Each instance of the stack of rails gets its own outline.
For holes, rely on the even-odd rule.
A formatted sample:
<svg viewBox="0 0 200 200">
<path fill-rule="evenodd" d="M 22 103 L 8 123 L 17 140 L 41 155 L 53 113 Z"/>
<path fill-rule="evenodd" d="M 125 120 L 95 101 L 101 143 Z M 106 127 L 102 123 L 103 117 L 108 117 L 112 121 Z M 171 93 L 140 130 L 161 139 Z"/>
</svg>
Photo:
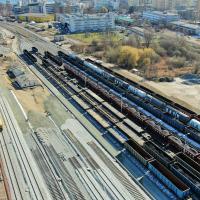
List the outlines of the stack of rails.
<svg viewBox="0 0 200 200">
<path fill-rule="evenodd" d="M 47 146 L 46 144 L 45 149 L 45 150 L 48 156 L 49 160 L 51 160 L 51 161 L 58 176 L 62 178 L 62 183 L 68 195 L 71 199 L 84 200 L 86 199 L 80 190 L 78 186 L 74 180 L 70 172 L 66 167 L 62 161 L 61 158 L 58 157 L 57 153 L 52 145 Z"/>
<path fill-rule="evenodd" d="M 141 108 L 142 113 L 146 115 L 148 113 L 148 117 L 156 120 L 159 125 L 167 129 L 174 134 L 177 134 L 183 138 L 185 133 L 191 133 L 187 136 L 193 139 L 188 140 L 188 142 L 195 147 L 200 149 L 200 145 L 194 141 L 200 141 L 199 133 L 200 131 L 200 120 L 197 116 L 188 112 L 183 112 L 182 110 L 178 109 L 169 103 L 154 97 L 148 93 L 148 92 L 128 84 L 129 83 L 125 82 L 118 78 L 90 63 L 81 59 L 73 54 L 66 54 L 60 51 L 59 50 L 58 55 L 65 60 L 65 62 L 71 63 L 74 66 L 78 67 L 79 71 L 83 71 L 81 73 L 76 72 L 77 76 L 80 76 L 85 73 L 87 78 L 91 76 L 99 81 L 99 80 L 105 84 L 109 87 L 113 88 L 118 94 L 122 93 L 127 98 L 123 98 L 125 104 L 128 102 L 127 99 L 131 100 L 137 104 L 137 110 L 139 106 L 143 107 L 146 111 Z M 70 70 L 67 66 L 65 70 Z"/>
<path fill-rule="evenodd" d="M 58 184 L 56 179 L 50 168 L 44 159 L 42 154 L 39 149 L 36 149 L 32 151 L 33 155 L 34 156 L 38 166 L 46 183 L 49 190 L 53 199 L 56 200 L 64 200 L 67 198 L 65 198 L 63 193 L 61 189 L 59 184 Z"/>
</svg>

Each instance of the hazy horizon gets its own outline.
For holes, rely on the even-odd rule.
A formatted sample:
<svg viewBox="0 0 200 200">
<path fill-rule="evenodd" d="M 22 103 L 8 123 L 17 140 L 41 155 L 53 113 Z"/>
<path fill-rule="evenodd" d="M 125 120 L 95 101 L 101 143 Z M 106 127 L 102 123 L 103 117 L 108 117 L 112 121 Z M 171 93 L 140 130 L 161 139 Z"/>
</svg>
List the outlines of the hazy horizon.
<svg viewBox="0 0 200 200">
<path fill-rule="evenodd" d="M 11 3 L 17 3 L 19 1 L 17 0 L 10 0 Z M 1 3 L 6 3 L 6 0 L 0 0 Z"/>
</svg>

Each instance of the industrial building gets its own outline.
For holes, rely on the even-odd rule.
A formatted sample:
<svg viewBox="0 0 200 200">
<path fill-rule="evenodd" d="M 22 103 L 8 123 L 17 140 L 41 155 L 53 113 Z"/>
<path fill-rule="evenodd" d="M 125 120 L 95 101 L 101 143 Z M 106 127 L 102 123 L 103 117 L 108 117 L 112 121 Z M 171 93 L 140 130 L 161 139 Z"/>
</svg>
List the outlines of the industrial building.
<svg viewBox="0 0 200 200">
<path fill-rule="evenodd" d="M 71 33 L 78 32 L 97 31 L 103 31 L 113 29 L 115 28 L 115 18 L 113 13 L 105 13 L 107 14 L 102 14 L 84 15 L 76 15 L 58 14 L 56 16 L 56 20 L 66 25 Z"/>
<path fill-rule="evenodd" d="M 150 12 L 152 11 L 147 11 L 143 13 L 143 18 L 148 21 L 155 24 L 167 24 L 173 21 L 178 21 L 180 18 L 181 17 L 177 14 L 166 12 L 154 11 Z"/>
<path fill-rule="evenodd" d="M 193 24 L 186 23 L 182 21 L 174 21 L 176 22 L 171 22 L 170 24 L 172 29 L 183 33 L 185 34 L 192 35 L 200 35 L 200 26 Z"/>
</svg>

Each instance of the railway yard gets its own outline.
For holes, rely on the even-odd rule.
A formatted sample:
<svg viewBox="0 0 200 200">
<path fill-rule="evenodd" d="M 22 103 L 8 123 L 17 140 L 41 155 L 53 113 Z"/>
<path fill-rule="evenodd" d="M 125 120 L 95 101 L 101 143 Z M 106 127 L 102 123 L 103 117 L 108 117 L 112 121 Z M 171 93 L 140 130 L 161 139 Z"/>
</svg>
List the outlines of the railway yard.
<svg viewBox="0 0 200 200">
<path fill-rule="evenodd" d="M 23 66 L 24 70 L 31 74 L 40 82 L 40 86 L 23 90 L 16 88 L 6 73 L 6 67 L 1 69 L 0 94 L 0 111 L 3 127 L 0 137 L 1 175 L 1 182 L 0 199 L 33 200 L 31 199 L 43 200 L 49 199 L 56 200 L 74 199 L 87 200 L 105 200 L 114 199 L 125 200 L 160 199 L 164 200 L 175 199 L 200 199 L 200 118 L 196 113 L 152 91 L 136 82 L 132 81 L 89 59 L 84 60 L 45 40 L 40 36 L 15 24 L 2 23 L 1 28 L 16 36 L 11 49 L 18 64 Z"/>
</svg>

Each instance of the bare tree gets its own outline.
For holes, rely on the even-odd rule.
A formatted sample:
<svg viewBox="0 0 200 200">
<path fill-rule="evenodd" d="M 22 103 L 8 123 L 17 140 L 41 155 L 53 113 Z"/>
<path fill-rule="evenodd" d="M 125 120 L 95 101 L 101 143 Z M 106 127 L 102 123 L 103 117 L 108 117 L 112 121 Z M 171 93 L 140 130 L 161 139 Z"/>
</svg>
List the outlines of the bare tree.
<svg viewBox="0 0 200 200">
<path fill-rule="evenodd" d="M 142 41 L 141 40 L 141 36 L 137 34 L 134 35 L 137 47 L 138 48 L 142 47 L 141 46 Z"/>
<path fill-rule="evenodd" d="M 154 38 L 155 34 L 154 30 L 150 28 L 148 28 L 144 30 L 144 39 L 146 48 L 149 48 Z"/>
</svg>

